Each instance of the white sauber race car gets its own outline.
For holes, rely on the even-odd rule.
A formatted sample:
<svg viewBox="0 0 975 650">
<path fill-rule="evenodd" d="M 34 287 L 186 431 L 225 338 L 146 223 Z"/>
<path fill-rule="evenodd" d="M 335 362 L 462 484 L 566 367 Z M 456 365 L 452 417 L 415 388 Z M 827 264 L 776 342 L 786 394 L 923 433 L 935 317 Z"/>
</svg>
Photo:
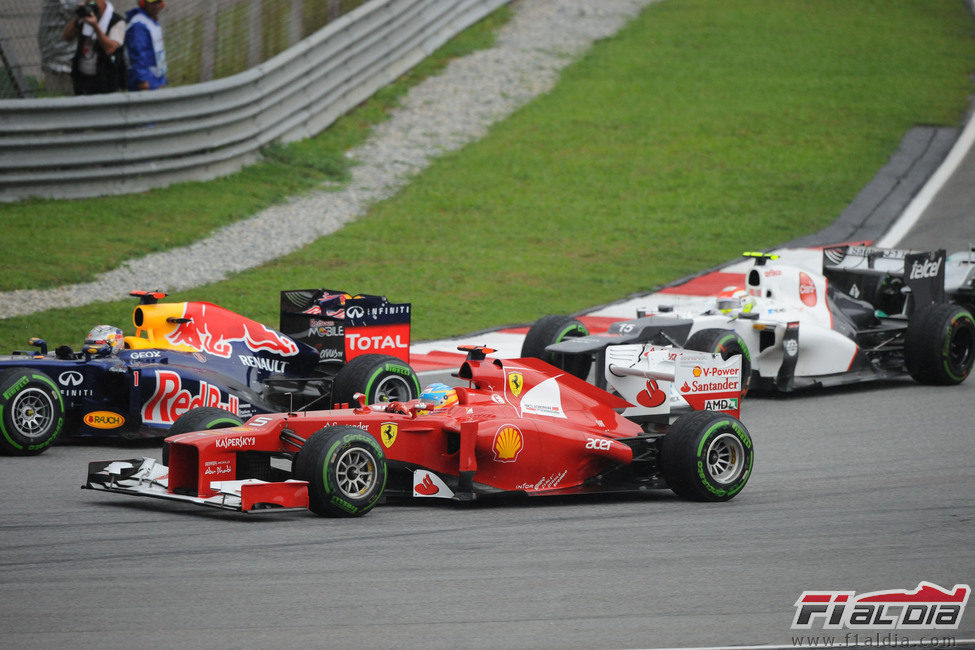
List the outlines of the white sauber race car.
<svg viewBox="0 0 975 650">
<path fill-rule="evenodd" d="M 582 377 L 588 376 L 592 360 L 597 359 L 594 384 L 606 387 L 602 359 L 609 345 L 628 343 L 672 344 L 708 352 L 742 356 L 743 387 L 752 389 L 785 391 L 814 386 L 828 386 L 911 375 L 919 383 L 947 385 L 964 382 L 975 360 L 975 320 L 965 307 L 945 301 L 945 251 L 921 252 L 842 245 L 823 249 L 823 273 L 777 261 L 777 256 L 749 252 L 755 263 L 746 273 L 745 287 L 729 287 L 717 297 L 677 309 L 665 304 L 639 311 L 637 319 L 614 323 L 604 335 L 590 335 L 578 320 L 564 316 L 544 316 L 529 330 L 521 355 L 537 356 Z"/>
</svg>

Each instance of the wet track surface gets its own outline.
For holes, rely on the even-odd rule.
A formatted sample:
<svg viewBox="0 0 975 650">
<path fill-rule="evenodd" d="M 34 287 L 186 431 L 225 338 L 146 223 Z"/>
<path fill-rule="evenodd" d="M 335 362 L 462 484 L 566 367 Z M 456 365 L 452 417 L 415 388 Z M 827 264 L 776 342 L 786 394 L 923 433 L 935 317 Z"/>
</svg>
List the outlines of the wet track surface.
<svg viewBox="0 0 975 650">
<path fill-rule="evenodd" d="M 973 381 L 949 388 L 923 387 L 907 382 L 820 391 L 784 398 L 748 398 L 742 416 L 757 443 L 754 478 L 737 498 L 726 504 L 685 503 L 665 491 L 632 498 L 531 499 L 458 506 L 440 503 L 381 506 L 361 519 L 331 520 L 298 513 L 239 515 L 80 489 L 88 460 L 159 454 L 159 448 L 63 444 L 34 459 L 0 457 L 0 608 L 0 647 L 164 645 L 363 647 L 654 647 L 790 643 L 794 600 L 805 589 L 913 589 L 922 579 L 948 587 L 971 581 L 975 558 L 975 476 L 971 470 Z M 975 615 L 968 614 L 955 637 L 975 638 Z"/>
</svg>

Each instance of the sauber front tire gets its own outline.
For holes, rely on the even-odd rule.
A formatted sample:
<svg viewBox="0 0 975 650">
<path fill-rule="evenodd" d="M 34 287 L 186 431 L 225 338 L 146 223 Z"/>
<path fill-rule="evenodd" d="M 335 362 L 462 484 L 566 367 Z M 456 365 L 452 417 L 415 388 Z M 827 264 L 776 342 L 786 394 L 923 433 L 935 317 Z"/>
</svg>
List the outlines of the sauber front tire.
<svg viewBox="0 0 975 650">
<path fill-rule="evenodd" d="M 299 451 L 294 460 L 293 469 L 294 479 L 308 481 L 309 509 L 319 515 L 335 517 L 357 517 L 365 514 L 378 503 L 384 491 L 387 477 L 387 469 L 384 455 L 377 441 L 370 435 L 357 427 L 342 425 L 337 425 L 324 428 L 313 434 Z"/>
<path fill-rule="evenodd" d="M 20 368 L 14 368 L 0 372 L 0 452 L 9 455 L 26 456 L 40 454 L 55 442 L 64 427 L 64 404 L 60 391 L 50 378 L 38 371 Z"/>
<path fill-rule="evenodd" d="M 958 305 L 949 303 L 934 303 L 919 307 L 910 320 L 905 337 L 905 364 L 910 375 L 918 382 L 923 384 L 946 385 L 959 384 L 967 378 L 971 371 L 975 357 L 975 322 L 971 313 Z"/>
<path fill-rule="evenodd" d="M 698 501 L 727 501 L 739 493 L 750 478 L 754 459 L 754 445 L 746 428 L 738 419 L 726 414 L 709 411 L 699 411 L 680 416 L 662 440 L 660 455 L 660 470 L 669 487 L 679 496 Z"/>
<path fill-rule="evenodd" d="M 548 315 L 541 318 L 531 326 L 523 342 L 521 357 L 537 358 L 584 380 L 588 377 L 592 362 L 591 358 L 587 355 L 563 355 L 547 351 L 546 347 L 569 338 L 588 336 L 590 332 L 579 320 L 573 317 L 564 315 Z"/>
<path fill-rule="evenodd" d="M 746 344 L 736 332 L 729 329 L 709 328 L 697 331 L 688 338 L 684 345 L 685 349 L 721 355 L 722 359 L 726 360 L 736 354 L 741 355 L 741 374 L 742 398 L 746 395 L 750 384 L 751 374 L 751 365 L 750 354 Z"/>
</svg>

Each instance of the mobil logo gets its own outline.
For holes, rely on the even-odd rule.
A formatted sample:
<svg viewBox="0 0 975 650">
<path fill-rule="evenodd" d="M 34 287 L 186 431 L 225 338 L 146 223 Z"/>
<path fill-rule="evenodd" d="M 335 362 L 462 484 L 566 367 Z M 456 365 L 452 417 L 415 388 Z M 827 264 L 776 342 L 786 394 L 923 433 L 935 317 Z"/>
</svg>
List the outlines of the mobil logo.
<svg viewBox="0 0 975 650">
<path fill-rule="evenodd" d="M 817 303 L 817 292 L 814 280 L 808 274 L 799 271 L 799 297 L 802 303 L 813 308 Z"/>
<path fill-rule="evenodd" d="M 298 347 L 292 339 L 261 324 L 213 304 L 200 302 L 186 302 L 184 306 L 182 317 L 173 331 L 166 335 L 166 340 L 174 346 L 187 346 L 192 349 L 228 359 L 233 351 L 232 343 L 241 342 L 252 352 L 264 351 L 284 356 L 292 356 L 298 354 Z"/>
</svg>

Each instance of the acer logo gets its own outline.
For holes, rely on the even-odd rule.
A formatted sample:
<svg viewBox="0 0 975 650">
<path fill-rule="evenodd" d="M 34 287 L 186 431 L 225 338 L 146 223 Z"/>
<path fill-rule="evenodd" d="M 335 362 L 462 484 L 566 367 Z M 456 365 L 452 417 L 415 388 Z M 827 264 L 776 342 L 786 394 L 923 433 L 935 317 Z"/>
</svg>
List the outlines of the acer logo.
<svg viewBox="0 0 975 650">
<path fill-rule="evenodd" d="M 609 450 L 611 445 L 610 441 L 606 439 L 599 439 L 587 438 L 585 446 L 585 449 L 600 450 Z"/>
<path fill-rule="evenodd" d="M 941 263 L 943 258 L 940 258 L 935 261 L 925 260 L 924 262 L 914 261 L 911 268 L 909 279 L 913 280 L 937 277 L 940 270 Z"/>
</svg>

